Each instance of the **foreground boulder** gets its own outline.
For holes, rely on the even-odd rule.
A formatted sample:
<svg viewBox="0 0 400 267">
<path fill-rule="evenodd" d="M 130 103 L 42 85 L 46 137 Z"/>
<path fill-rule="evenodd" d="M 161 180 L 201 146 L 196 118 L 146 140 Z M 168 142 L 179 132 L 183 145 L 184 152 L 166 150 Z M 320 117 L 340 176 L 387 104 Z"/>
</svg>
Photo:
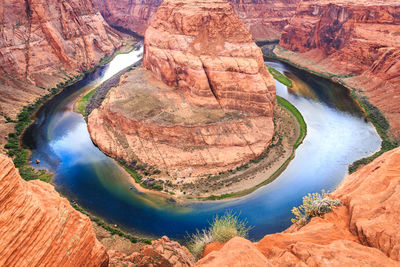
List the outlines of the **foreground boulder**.
<svg viewBox="0 0 400 267">
<path fill-rule="evenodd" d="M 128 267 L 132 266 L 139 267 L 144 266 L 177 267 L 191 267 L 194 263 L 194 259 L 190 252 L 185 247 L 174 241 L 169 240 L 169 238 L 164 236 L 160 239 L 153 241 L 151 245 L 148 245 L 142 248 L 139 252 L 135 252 L 132 254 L 127 256 L 122 253 L 114 251 L 109 251 L 110 257 L 110 266 L 120 267 L 124 266 Z"/>
<path fill-rule="evenodd" d="M 114 157 L 123 159 L 128 163 L 137 161 L 166 171 L 171 175 L 177 177 L 199 177 L 232 169 L 262 154 L 271 142 L 274 133 L 273 110 L 275 103 L 275 82 L 264 65 L 262 53 L 252 40 L 250 35 L 227 1 L 209 1 L 167 0 L 159 8 L 155 18 L 146 32 L 143 65 L 147 70 L 140 68 L 127 72 L 122 78 L 119 85 L 111 89 L 101 107 L 93 111 L 88 120 L 89 131 L 93 140 L 103 152 Z"/>
<path fill-rule="evenodd" d="M 400 266 L 400 236 L 397 230 L 400 226 L 399 218 L 400 194 L 400 147 L 383 155 L 371 163 L 345 179 L 332 196 L 341 200 L 344 205 L 327 214 L 322 218 L 314 218 L 305 226 L 299 229 L 295 225 L 283 232 L 265 236 L 260 242 L 253 244 L 244 241 L 240 242 L 234 239 L 228 242 L 218 251 L 213 251 L 198 262 L 195 266 L 216 266 L 226 260 L 233 262 L 230 266 L 246 266 L 239 264 L 235 264 L 235 259 L 242 260 L 247 251 L 253 251 L 257 249 L 271 266 Z M 255 263 L 250 266 L 268 266 L 263 263 Z M 253 261 L 258 257 L 252 257 Z"/>
<path fill-rule="evenodd" d="M 51 185 L 37 180 L 28 182 L 23 181 L 10 159 L 0 154 L 0 259 L 0 266 L 107 266 L 109 259 L 105 249 L 97 240 L 89 218 L 72 208 L 67 199 L 60 197 Z"/>
</svg>

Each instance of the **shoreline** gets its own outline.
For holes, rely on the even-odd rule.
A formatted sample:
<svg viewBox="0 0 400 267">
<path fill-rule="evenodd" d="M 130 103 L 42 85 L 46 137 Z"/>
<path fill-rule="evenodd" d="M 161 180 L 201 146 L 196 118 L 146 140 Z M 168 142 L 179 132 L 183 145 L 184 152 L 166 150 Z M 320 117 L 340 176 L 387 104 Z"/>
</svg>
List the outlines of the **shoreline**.
<svg viewBox="0 0 400 267">
<path fill-rule="evenodd" d="M 380 150 L 367 157 L 361 158 L 350 164 L 348 168 L 349 174 L 353 173 L 363 166 L 371 162 L 384 153 L 398 147 L 400 143 L 389 136 L 389 129 L 385 129 L 380 126 L 382 121 L 390 125 L 382 112 L 376 106 L 369 102 L 368 98 L 357 93 L 357 89 L 347 84 L 342 78 L 350 78 L 356 76 L 352 74 L 345 75 L 341 75 L 327 72 L 323 73 L 318 72 L 307 67 L 290 60 L 290 56 L 284 57 L 281 55 L 277 55 L 274 51 L 277 44 L 273 44 L 271 45 L 266 45 L 262 47 L 262 51 L 265 58 L 274 59 L 288 64 L 294 67 L 323 78 L 327 79 L 348 89 L 351 97 L 358 105 L 368 121 L 372 124 L 380 137 L 382 141 Z M 287 50 L 293 53 L 296 53 L 289 50 Z"/>
<path fill-rule="evenodd" d="M 284 109 L 292 118 L 296 124 L 296 139 L 284 153 L 284 154 L 277 158 L 278 162 L 267 171 L 267 175 L 261 170 L 257 170 L 252 174 L 259 177 L 251 180 L 256 184 L 248 188 L 238 185 L 242 188 L 237 191 L 215 195 L 213 194 L 207 196 L 177 195 L 174 193 L 156 190 L 144 187 L 141 183 L 138 182 L 134 176 L 139 175 L 133 170 L 132 170 L 114 158 L 113 158 L 121 169 L 130 180 L 132 184 L 138 192 L 153 194 L 165 197 L 165 198 L 172 199 L 178 203 L 185 203 L 207 201 L 217 201 L 241 197 L 250 194 L 259 188 L 272 182 L 284 171 L 295 156 L 295 152 L 306 136 L 307 128 L 304 119 L 299 111 L 289 102 L 281 97 L 277 96 L 277 101 L 280 107 Z M 256 168 L 262 166 L 262 159 L 256 159 L 252 161 L 260 161 L 252 164 L 249 168 Z M 236 175 L 230 175 L 229 178 L 235 178 L 236 176 L 245 175 L 247 170 L 247 169 Z M 248 184 L 246 180 L 241 182 Z M 270 147 L 266 151 L 267 154 Z M 297 110 L 297 114 L 293 114 L 296 112 Z"/>
</svg>

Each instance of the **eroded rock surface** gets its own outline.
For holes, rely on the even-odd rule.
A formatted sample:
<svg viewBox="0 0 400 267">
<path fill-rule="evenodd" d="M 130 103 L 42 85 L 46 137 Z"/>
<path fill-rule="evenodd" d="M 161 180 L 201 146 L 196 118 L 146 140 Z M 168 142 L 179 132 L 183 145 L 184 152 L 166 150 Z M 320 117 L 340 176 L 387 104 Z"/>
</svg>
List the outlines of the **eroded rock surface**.
<svg viewBox="0 0 400 267">
<path fill-rule="evenodd" d="M 399 88 L 400 82 L 400 52 L 400 2 L 392 0 L 384 1 L 362 1 L 324 0 L 312 1 L 304 0 L 300 5 L 289 26 L 285 29 L 279 45 L 296 53 L 292 54 L 281 51 L 280 55 L 298 64 L 319 72 L 336 75 L 352 88 L 361 89 L 360 93 L 364 95 L 385 114 L 393 128 L 393 134 L 400 139 L 400 92 Z"/>
<path fill-rule="evenodd" d="M 294 15 L 300 0 L 255 0 L 251 1 L 245 0 L 228 0 L 233 6 L 240 19 L 243 21 L 255 40 L 278 40 L 284 28 L 289 22 L 290 18 Z M 122 27 L 137 33 L 144 35 L 145 31 L 152 16 L 156 13 L 157 9 L 161 4 L 163 0 L 148 0 L 142 1 L 136 0 L 132 1 L 124 0 L 97 0 L 97 4 L 107 22 L 112 25 Z"/>
<path fill-rule="evenodd" d="M 243 259 L 244 251 L 253 250 L 255 246 L 263 255 L 266 261 L 273 266 L 398 266 L 400 259 L 399 249 L 400 237 L 397 231 L 400 223 L 398 219 L 399 215 L 400 195 L 400 148 L 386 153 L 368 165 L 346 178 L 333 194 L 333 197 L 341 199 L 344 205 L 336 209 L 331 213 L 326 214 L 324 218 L 314 218 L 305 226 L 299 229 L 295 225 L 283 232 L 265 236 L 262 240 L 254 245 L 232 239 L 222 249 L 210 253 L 196 264 L 196 266 L 209 266 L 223 262 L 228 258 L 233 262 Z M 255 263 L 251 266 L 267 266 Z M 230 246 L 235 248 L 229 250 Z M 253 246 L 250 250 L 248 246 Z"/>
<path fill-rule="evenodd" d="M 157 11 L 157 15 L 146 32 L 143 65 L 149 71 L 139 68 L 127 73 L 121 80 L 120 85 L 112 89 L 100 108 L 94 111 L 89 117 L 89 131 L 94 142 L 106 153 L 115 157 L 124 159 L 128 162 L 135 160 L 165 170 L 178 177 L 197 176 L 228 170 L 263 153 L 270 143 L 274 132 L 274 128 L 272 116 L 275 103 L 275 82 L 264 65 L 261 51 L 254 43 L 244 25 L 237 17 L 229 3 L 222 1 L 208 1 L 170 0 L 164 2 Z"/>
<path fill-rule="evenodd" d="M 110 266 L 120 267 L 124 266 L 131 267 L 159 266 L 160 267 L 189 267 L 194 265 L 194 259 L 190 252 L 187 249 L 187 248 L 174 241 L 169 240 L 169 238 L 164 236 L 160 239 L 153 241 L 151 245 L 148 245 L 142 248 L 139 252 L 135 252 L 130 255 L 126 255 L 122 253 L 114 251 L 109 251 L 110 257 Z"/>
<path fill-rule="evenodd" d="M 51 185 L 37 180 L 27 182 L 22 179 L 10 159 L 0 154 L 0 266 L 107 266 L 109 259 L 105 249 L 97 240 L 89 218 L 72 208 L 67 199 L 60 197 Z"/>
</svg>

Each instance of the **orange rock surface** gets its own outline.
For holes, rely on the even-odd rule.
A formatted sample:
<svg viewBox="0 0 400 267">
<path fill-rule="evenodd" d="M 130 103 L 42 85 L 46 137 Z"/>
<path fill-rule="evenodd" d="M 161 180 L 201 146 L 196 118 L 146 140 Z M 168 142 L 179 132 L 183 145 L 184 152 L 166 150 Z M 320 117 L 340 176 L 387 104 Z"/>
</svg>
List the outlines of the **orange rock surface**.
<svg viewBox="0 0 400 267">
<path fill-rule="evenodd" d="M 261 51 L 253 42 L 250 35 L 235 14 L 231 6 L 225 1 L 196 1 L 170 0 L 163 3 L 158 10 L 156 18 L 146 32 L 143 66 L 150 71 L 139 68 L 126 74 L 121 80 L 120 85 L 112 89 L 100 108 L 91 113 L 88 120 L 89 131 L 94 142 L 107 154 L 130 162 L 134 159 L 168 172 L 176 177 L 201 176 L 234 168 L 264 152 L 270 143 L 274 132 L 272 115 L 275 102 L 275 82 L 264 65 Z"/>
<path fill-rule="evenodd" d="M 252 40 L 251 36 L 236 15 L 230 4 L 225 1 L 187 0 L 167 0 L 159 7 L 156 15 L 147 30 L 145 36 L 143 66 L 152 72 L 154 76 L 169 86 L 177 86 L 181 89 L 187 90 L 187 98 L 192 100 L 197 105 L 215 108 L 232 109 L 261 115 L 272 116 L 275 99 L 275 87 L 273 79 L 264 64 L 261 51 Z"/>
<path fill-rule="evenodd" d="M 22 179 L 10 159 L 0 154 L 0 266 L 107 266 L 109 259 L 105 249 L 97 240 L 89 218 L 72 208 L 66 198 L 61 198 L 51 185 L 37 180 L 27 182 Z"/>
<path fill-rule="evenodd" d="M 304 0 L 300 5 L 289 26 L 285 29 L 279 45 L 296 53 L 292 55 L 284 53 L 280 55 L 296 63 L 321 73 L 336 74 L 347 85 L 353 88 L 360 89 L 362 94 L 368 97 L 370 101 L 380 109 L 386 116 L 393 128 L 393 134 L 400 139 L 400 78 L 399 74 L 400 70 L 400 19 L 398 15 L 400 11 L 400 2 L 392 0 L 379 1 L 333 0 L 324 0 L 312 1 Z M 350 74 L 357 76 L 345 78 Z"/>
<path fill-rule="evenodd" d="M 227 260 L 232 261 L 232 266 L 242 266 L 234 264 L 236 259 L 241 261 L 248 250 L 253 251 L 255 247 L 263 254 L 264 260 L 273 266 L 400 266 L 400 236 L 397 230 L 400 226 L 399 216 L 400 196 L 400 147 L 386 153 L 368 165 L 346 178 L 334 192 L 332 197 L 341 199 L 344 205 L 327 214 L 322 218 L 314 218 L 305 226 L 299 229 L 295 225 L 283 232 L 265 236 L 260 242 L 253 244 L 238 241 L 233 239 L 227 243 L 221 250 L 212 252 L 194 266 L 214 266 L 211 264 L 220 264 Z M 255 263 L 250 266 L 267 266 L 263 263 Z"/>
<path fill-rule="evenodd" d="M 255 40 L 274 40 L 279 39 L 284 27 L 289 23 L 290 18 L 294 15 L 300 0 L 226 0 L 232 4 L 234 9 L 249 31 Z M 156 13 L 157 9 L 161 4 L 163 0 L 147 0 L 143 1 L 119 0 L 97 0 L 97 4 L 106 21 L 111 25 L 122 27 L 137 33 L 144 35 L 145 31 L 152 16 Z"/>
<path fill-rule="evenodd" d="M 0 2 L 0 115 L 15 119 L 23 106 L 33 102 L 40 96 L 48 93 L 45 89 L 53 87 L 60 82 L 65 82 L 64 78 L 68 75 L 75 76 L 78 72 L 91 67 L 98 63 L 103 56 L 112 54 L 116 48 L 121 47 L 121 36 L 106 23 L 99 12 L 95 10 L 91 1 L 87 0 L 80 1 L 76 0 L 59 1 L 53 0 L 8 0 Z M 4 143 L 4 135 L 11 130 L 13 126 L 0 123 L 0 144 Z"/>
<path fill-rule="evenodd" d="M 149 266 L 172 267 L 191 267 L 194 263 L 194 259 L 190 252 L 187 249 L 187 248 L 174 241 L 168 240 L 170 239 L 165 236 L 160 239 L 153 241 L 151 245 L 148 245 L 142 248 L 140 252 L 135 252 L 128 256 L 122 253 L 114 251 L 109 251 L 110 257 L 110 266 L 114 267 L 145 267 Z"/>
</svg>

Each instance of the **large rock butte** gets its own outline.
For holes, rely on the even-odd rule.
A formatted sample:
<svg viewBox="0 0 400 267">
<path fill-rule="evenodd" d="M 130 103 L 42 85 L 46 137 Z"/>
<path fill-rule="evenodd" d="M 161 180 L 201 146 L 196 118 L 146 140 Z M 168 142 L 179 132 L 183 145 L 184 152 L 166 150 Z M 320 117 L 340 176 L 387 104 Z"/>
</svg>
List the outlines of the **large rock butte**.
<svg viewBox="0 0 400 267">
<path fill-rule="evenodd" d="M 284 27 L 289 23 L 290 18 L 294 15 L 300 0 L 254 0 L 250 1 L 246 0 L 228 0 L 232 5 L 238 15 L 255 40 L 275 40 L 279 39 Z M 105 19 L 110 25 L 120 27 L 144 35 L 145 31 L 152 16 L 156 13 L 157 9 L 161 4 L 163 0 L 134 0 L 97 0 L 97 5 Z"/>
<path fill-rule="evenodd" d="M 195 264 L 199 267 L 214 266 L 224 266 L 225 262 L 230 262 L 230 266 L 268 266 L 267 262 L 271 266 L 400 266 L 400 236 L 397 230 L 400 225 L 399 218 L 400 196 L 400 147 L 392 151 L 386 153 L 355 173 L 347 177 L 333 193 L 333 197 L 341 199 L 344 205 L 327 214 L 322 218 L 314 218 L 305 226 L 299 229 L 295 225 L 283 232 L 265 236 L 262 240 L 254 244 L 239 238 L 235 238 L 226 243 L 219 251 L 213 251 Z M 247 253 L 253 253 L 251 259 L 246 258 Z M 260 251 L 263 257 L 258 256 Z"/>
<path fill-rule="evenodd" d="M 228 170 L 263 153 L 270 143 L 274 132 L 272 115 L 275 102 L 275 82 L 264 65 L 261 51 L 253 42 L 250 35 L 236 15 L 229 3 L 222 1 L 194 1 L 173 0 L 162 3 L 155 18 L 146 32 L 143 65 L 148 71 L 139 68 L 124 75 L 119 85 L 111 90 L 100 108 L 93 111 L 88 120 L 91 137 L 101 150 L 112 156 L 125 159 L 128 163 L 134 159 L 147 164 L 168 170 L 171 174 L 179 176 L 198 176 Z"/>
<path fill-rule="evenodd" d="M 321 0 L 313 1 L 303 0 L 282 36 L 280 46 L 294 52 L 278 51 L 278 55 L 287 58 L 295 63 L 321 73 L 335 75 L 347 85 L 353 88 L 360 89 L 360 93 L 364 95 L 385 114 L 391 125 L 393 134 L 400 140 L 400 59 L 400 2 L 392 0 L 378 1 L 340 0 Z M 346 77 L 350 74 L 357 75 L 354 77 Z"/>
<path fill-rule="evenodd" d="M 121 44 L 121 36 L 106 23 L 100 13 L 93 8 L 93 3 L 89 0 L 80 1 L 76 0 L 57 1 L 53 0 L 10 0 L 0 2 L 0 116 L 0 144 L 4 143 L 4 136 L 13 129 L 13 124 L 5 124 L 3 116 L 14 119 L 24 106 L 35 101 L 39 97 L 47 93 L 43 88 L 55 87 L 56 83 L 63 82 L 67 75 L 74 76 L 80 71 L 94 66 L 102 57 L 112 54 Z"/>
<path fill-rule="evenodd" d="M 67 199 L 61 198 L 51 185 L 37 180 L 27 182 L 22 179 L 10 159 L 0 154 L 0 259 L 0 266 L 107 266 L 109 259 L 105 249 L 96 238 L 89 218 L 72 208 Z"/>
</svg>

